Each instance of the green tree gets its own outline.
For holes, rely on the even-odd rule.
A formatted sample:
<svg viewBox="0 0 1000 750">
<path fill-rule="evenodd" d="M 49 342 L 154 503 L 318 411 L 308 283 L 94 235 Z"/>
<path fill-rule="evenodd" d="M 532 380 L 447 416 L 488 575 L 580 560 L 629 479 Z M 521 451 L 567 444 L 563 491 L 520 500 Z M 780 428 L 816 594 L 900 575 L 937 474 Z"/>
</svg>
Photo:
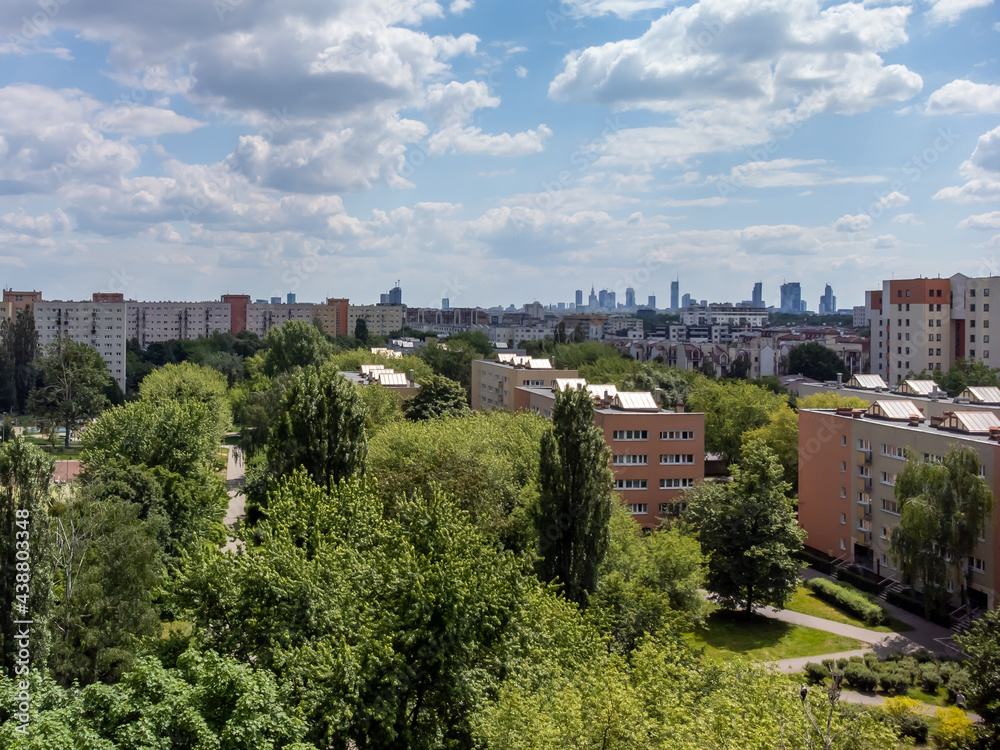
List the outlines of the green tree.
<svg viewBox="0 0 1000 750">
<path fill-rule="evenodd" d="M 797 526 L 780 462 L 766 446 L 755 442 L 748 445 L 743 459 L 734 472 L 734 481 L 726 484 L 703 484 L 690 494 L 686 517 L 697 532 L 703 551 L 708 557 L 707 588 L 716 594 L 721 605 L 732 610 L 741 606 L 748 616 L 760 605 L 783 607 L 792 596 L 798 583 L 799 564 L 794 555 L 802 549 L 804 532 Z"/>
<path fill-rule="evenodd" d="M 152 600 L 162 580 L 163 566 L 155 529 L 141 519 L 142 506 L 112 498 L 100 501 L 87 492 L 84 498 L 71 502 L 54 515 L 53 526 L 55 542 L 53 552 L 56 570 L 52 619 L 53 638 L 52 663 L 54 673 L 64 686 L 78 680 L 82 685 L 98 681 L 117 681 L 133 662 L 140 639 L 160 635 L 159 611 Z"/>
<path fill-rule="evenodd" d="M 14 620 L 30 620 L 30 662 L 33 669 L 45 664 L 49 643 L 46 631 L 51 583 L 50 551 L 51 547 L 48 518 L 50 486 L 54 468 L 53 458 L 16 434 L 0 445 L 0 675 L 13 676 L 15 672 L 15 658 L 21 643 L 14 637 L 22 630 L 22 626 L 14 626 Z"/>
<path fill-rule="evenodd" d="M 246 376 L 246 368 L 243 357 L 233 352 L 213 352 L 206 356 L 202 362 L 203 365 L 223 374 L 226 378 L 228 386 L 231 387 Z"/>
<path fill-rule="evenodd" d="M 381 430 L 398 422 L 404 418 L 399 396 L 392 390 L 377 383 L 373 383 L 358 389 L 360 398 L 366 417 L 365 425 L 367 435 L 371 438 Z"/>
<path fill-rule="evenodd" d="M 404 412 L 407 418 L 414 421 L 443 416 L 454 416 L 469 413 L 469 409 L 466 392 L 460 383 L 441 376 L 434 375 L 426 379 L 420 386 L 419 392 L 405 403 Z"/>
<path fill-rule="evenodd" d="M 460 383 L 466 392 L 467 402 L 471 394 L 471 369 L 473 361 L 487 358 L 493 354 L 491 345 L 489 355 L 483 353 L 482 340 L 454 337 L 442 344 L 431 342 L 421 350 L 420 357 L 432 369 L 435 374 Z"/>
<path fill-rule="evenodd" d="M 71 431 L 101 412 L 109 403 L 104 391 L 110 378 L 103 360 L 95 349 L 66 337 L 62 337 L 50 343 L 45 349 L 44 355 L 37 360 L 36 367 L 40 371 L 42 384 L 31 395 L 31 408 L 34 413 L 48 417 L 65 429 L 64 446 L 69 449 Z"/>
<path fill-rule="evenodd" d="M 838 374 L 847 374 L 847 368 L 843 360 L 836 352 L 817 341 L 811 341 L 792 348 L 789 354 L 788 373 L 801 375 L 821 381 L 835 380 Z"/>
<path fill-rule="evenodd" d="M 694 384 L 688 396 L 687 405 L 689 411 L 705 413 L 706 451 L 721 454 L 729 464 L 740 461 L 745 433 L 764 426 L 772 413 L 778 411 L 787 404 L 787 396 L 776 394 L 767 389 L 745 381 L 700 379 Z"/>
<path fill-rule="evenodd" d="M 755 441 L 759 441 L 773 452 L 782 465 L 784 480 L 789 483 L 793 493 L 797 490 L 798 478 L 799 443 L 798 414 L 788 406 L 782 406 L 768 415 L 768 421 L 762 426 L 743 434 L 743 445 L 747 446 Z"/>
<path fill-rule="evenodd" d="M 322 331 L 303 321 L 291 321 L 269 330 L 263 341 L 265 348 L 252 358 L 251 375 L 256 368 L 268 378 L 298 367 L 302 368 L 320 363 L 333 354 L 333 347 Z"/>
<path fill-rule="evenodd" d="M 552 412 L 552 428 L 542 436 L 539 469 L 539 507 L 535 522 L 539 543 L 539 575 L 545 581 L 555 580 L 563 584 L 566 597 L 585 607 L 588 595 L 596 591 L 599 569 L 609 544 L 609 522 L 615 497 L 612 492 L 613 478 L 610 468 L 610 451 L 605 444 L 601 430 L 595 426 L 593 400 L 588 392 L 569 390 L 557 395 Z"/>
<path fill-rule="evenodd" d="M 938 384 L 941 389 L 947 392 L 950 397 L 957 397 L 967 386 L 1000 386 L 1000 371 L 990 368 L 982 362 L 973 360 L 971 362 L 960 356 L 948 371 L 934 370 L 931 376 Z"/>
<path fill-rule="evenodd" d="M 144 400 L 159 404 L 169 400 L 185 403 L 193 402 L 203 404 L 211 415 L 215 424 L 215 438 L 218 443 L 232 424 L 232 415 L 226 377 L 217 371 L 207 367 L 186 361 L 178 364 L 168 364 L 149 374 L 143 381 L 139 389 L 140 397 Z"/>
<path fill-rule="evenodd" d="M 969 657 L 965 663 L 970 679 L 970 706 L 983 717 L 985 723 L 994 734 L 1000 733 L 1000 610 L 993 609 L 979 618 L 967 632 L 955 636 L 955 640 L 961 650 Z"/>
<path fill-rule="evenodd" d="M 13 319 L 5 319 L 0 325 L 0 338 L 2 342 L 0 353 L 6 372 L 6 383 L 0 384 L 8 394 L 9 406 L 20 412 L 24 411 L 28 403 L 30 393 L 35 383 L 35 364 L 38 348 L 38 335 L 36 330 L 34 316 L 29 306 L 19 311 Z"/>
<path fill-rule="evenodd" d="M 856 396 L 843 396 L 835 392 L 823 392 L 801 397 L 797 400 L 796 407 L 800 409 L 820 409 L 855 408 L 867 409 L 870 405 L 869 401 Z"/>
<path fill-rule="evenodd" d="M 906 464 L 895 482 L 895 496 L 900 506 L 901 520 L 891 539 L 890 550 L 912 583 L 921 583 L 927 614 L 944 605 L 948 597 L 946 586 L 950 574 L 964 574 L 963 601 L 972 582 L 973 572 L 968 560 L 979 544 L 979 540 L 991 518 L 995 502 L 990 488 L 980 473 L 980 458 L 970 447 L 956 447 L 949 450 L 941 463 L 923 462 L 913 452 L 908 452 Z"/>
<path fill-rule="evenodd" d="M 367 344 L 369 337 L 369 333 L 366 320 L 363 318 L 359 317 L 356 322 L 354 333 L 354 338 L 361 342 L 363 344 Z"/>
<path fill-rule="evenodd" d="M 325 486 L 364 472 L 368 448 L 363 404 L 356 388 L 344 379 L 329 362 L 320 366 L 310 366 L 292 375 L 281 397 L 281 414 L 271 430 L 266 449 L 267 465 L 274 476 L 288 475 L 298 467 L 303 466 L 317 484 Z"/>
</svg>

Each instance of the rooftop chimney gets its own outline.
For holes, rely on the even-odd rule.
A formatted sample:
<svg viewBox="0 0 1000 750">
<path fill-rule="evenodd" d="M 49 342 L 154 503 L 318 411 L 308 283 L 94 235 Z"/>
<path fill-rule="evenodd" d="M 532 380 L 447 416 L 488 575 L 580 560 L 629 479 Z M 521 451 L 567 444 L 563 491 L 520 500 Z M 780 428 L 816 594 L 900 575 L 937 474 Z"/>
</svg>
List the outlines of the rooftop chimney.
<svg viewBox="0 0 1000 750">
<path fill-rule="evenodd" d="M 685 404 L 681 401 L 677 401 L 675 404 L 675 413 L 685 413 Z"/>
</svg>

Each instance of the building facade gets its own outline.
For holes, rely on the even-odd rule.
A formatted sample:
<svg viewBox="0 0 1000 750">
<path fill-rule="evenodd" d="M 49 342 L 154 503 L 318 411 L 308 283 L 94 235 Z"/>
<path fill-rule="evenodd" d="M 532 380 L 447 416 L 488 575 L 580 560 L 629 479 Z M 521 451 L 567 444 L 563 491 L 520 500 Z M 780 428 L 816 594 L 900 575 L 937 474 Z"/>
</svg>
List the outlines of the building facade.
<svg viewBox="0 0 1000 750">
<path fill-rule="evenodd" d="M 151 343 L 172 340 L 190 340 L 210 336 L 215 332 L 232 332 L 231 306 L 221 301 L 211 302 L 144 302 L 126 301 L 127 317 L 126 340 L 135 338 L 144 349 Z"/>
<path fill-rule="evenodd" d="M 555 369 L 549 359 L 535 359 L 520 355 L 501 353 L 498 360 L 476 360 L 472 362 L 472 409 L 485 411 L 500 409 L 514 411 L 528 408 L 528 397 L 517 389 L 525 387 L 554 387 L 558 378 L 578 378 L 577 370 Z"/>
<path fill-rule="evenodd" d="M 127 315 L 126 303 L 55 301 L 36 301 L 32 304 L 40 346 L 46 346 L 64 336 L 92 347 L 99 353 L 107 368 L 108 372 L 122 390 L 126 388 L 126 367 Z"/>
<path fill-rule="evenodd" d="M 405 309 L 402 305 L 381 304 L 377 305 L 348 305 L 348 334 L 353 336 L 358 319 L 362 319 L 366 321 L 368 333 L 374 335 L 387 336 L 402 330 L 405 323 Z"/>
</svg>

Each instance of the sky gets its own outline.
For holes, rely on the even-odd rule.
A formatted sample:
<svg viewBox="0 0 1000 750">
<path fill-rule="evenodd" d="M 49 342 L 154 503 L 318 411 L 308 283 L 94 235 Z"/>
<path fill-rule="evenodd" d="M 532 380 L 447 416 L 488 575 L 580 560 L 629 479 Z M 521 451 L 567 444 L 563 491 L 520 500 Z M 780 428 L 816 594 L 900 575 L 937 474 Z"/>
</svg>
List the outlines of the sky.
<svg viewBox="0 0 1000 750">
<path fill-rule="evenodd" d="M 810 310 L 830 283 L 841 307 L 856 305 L 884 278 L 1000 274 L 1000 10 L 993 0 L 936 0 L 821 3 L 804 0 L 702 0 L 685 4 L 655 0 L 158 0 L 4 0 L 0 5 L 0 277 L 5 288 L 40 289 L 47 299 L 88 299 L 93 292 L 122 292 L 130 299 L 211 300 L 225 293 L 374 302 L 398 280 L 408 306 L 482 306 L 573 301 L 575 289 L 605 288 L 667 305 L 671 279 L 696 299 L 739 302 L 761 281 L 766 303 L 776 305 L 782 281 L 799 281 Z"/>
</svg>

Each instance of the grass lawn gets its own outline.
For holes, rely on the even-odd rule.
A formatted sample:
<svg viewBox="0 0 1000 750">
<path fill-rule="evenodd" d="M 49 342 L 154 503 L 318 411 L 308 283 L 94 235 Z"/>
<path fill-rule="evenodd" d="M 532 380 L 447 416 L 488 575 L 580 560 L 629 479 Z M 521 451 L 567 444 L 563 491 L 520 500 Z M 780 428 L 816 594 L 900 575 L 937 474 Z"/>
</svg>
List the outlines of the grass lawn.
<svg viewBox="0 0 1000 750">
<path fill-rule="evenodd" d="M 734 613 L 716 609 L 706 619 L 705 627 L 684 635 L 694 647 L 703 648 L 707 657 L 724 660 L 740 657 L 757 662 L 778 660 L 787 658 L 811 656 L 862 649 L 861 641 L 756 615 L 748 619 L 741 613 Z"/>
<path fill-rule="evenodd" d="M 874 631 L 887 633 L 912 631 L 912 627 L 894 618 L 890 617 L 888 625 L 873 627 L 867 625 L 864 621 L 850 615 L 817 597 L 813 592 L 804 585 L 799 584 L 795 594 L 785 608 L 789 610 L 817 617 Z M 845 585 L 838 581 L 838 585 Z"/>
</svg>

